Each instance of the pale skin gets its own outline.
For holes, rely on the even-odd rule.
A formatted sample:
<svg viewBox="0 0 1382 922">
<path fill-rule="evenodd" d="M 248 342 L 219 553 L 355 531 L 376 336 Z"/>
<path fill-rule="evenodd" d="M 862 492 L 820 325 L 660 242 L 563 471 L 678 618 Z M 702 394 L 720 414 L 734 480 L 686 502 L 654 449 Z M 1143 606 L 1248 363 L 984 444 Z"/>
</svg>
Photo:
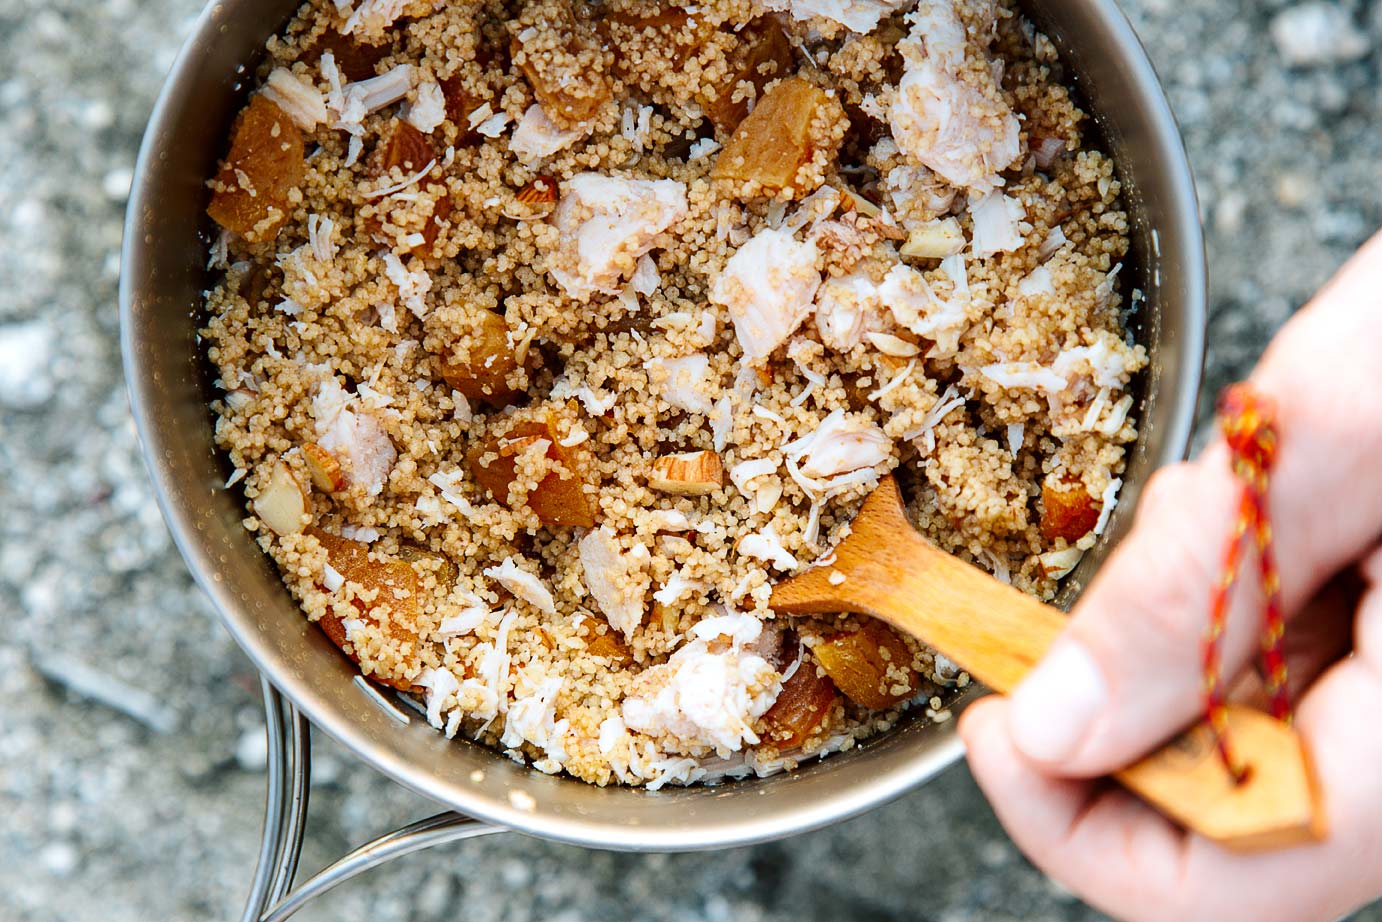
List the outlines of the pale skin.
<svg viewBox="0 0 1382 922">
<path fill-rule="evenodd" d="M 1010 698 L 988 698 L 967 711 L 960 725 L 974 775 L 1012 838 L 1043 870 L 1099 908 L 1119 918 L 1134 920 L 1320 920 L 1338 917 L 1382 895 L 1382 235 L 1376 236 L 1281 330 L 1248 380 L 1278 405 L 1280 448 L 1269 491 L 1288 626 L 1286 640 L 1298 728 L 1314 760 L 1330 831 L 1325 842 L 1262 854 L 1234 854 L 1179 829 L 1119 788 L 1094 780 L 1150 751 L 1201 712 L 1200 649 L 1211 587 L 1217 578 L 1237 499 L 1226 448 L 1218 439 L 1195 460 L 1158 472 L 1141 496 L 1133 528 L 1082 598 L 1062 639 Z M 1251 699 L 1261 690 L 1251 670 L 1259 629 L 1260 596 L 1253 589 L 1250 557 L 1223 643 L 1225 675 L 1243 674 L 1236 696 Z"/>
</svg>

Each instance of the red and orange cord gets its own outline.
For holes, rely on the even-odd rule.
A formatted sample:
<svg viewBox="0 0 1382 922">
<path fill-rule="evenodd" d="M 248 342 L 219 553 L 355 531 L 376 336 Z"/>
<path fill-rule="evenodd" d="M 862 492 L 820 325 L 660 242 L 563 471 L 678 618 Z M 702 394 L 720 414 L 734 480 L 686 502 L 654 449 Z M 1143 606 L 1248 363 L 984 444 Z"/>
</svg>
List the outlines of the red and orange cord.
<svg viewBox="0 0 1382 922">
<path fill-rule="evenodd" d="M 1243 486 L 1234 526 L 1225 551 L 1222 575 L 1211 597 L 1210 620 L 1203 642 L 1204 701 L 1206 718 L 1213 731 L 1220 758 L 1237 780 L 1243 781 L 1247 772 L 1234 755 L 1228 727 L 1219 645 L 1227 617 L 1229 594 L 1239 575 L 1246 533 L 1253 533 L 1259 564 L 1260 582 L 1265 603 L 1261 649 L 1271 714 L 1282 721 L 1290 718 L 1287 670 L 1282 650 L 1284 624 L 1268 503 L 1269 476 L 1276 456 L 1278 442 L 1274 404 L 1242 383 L 1230 386 L 1221 394 L 1218 405 L 1219 425 L 1230 450 L 1233 470 Z"/>
</svg>

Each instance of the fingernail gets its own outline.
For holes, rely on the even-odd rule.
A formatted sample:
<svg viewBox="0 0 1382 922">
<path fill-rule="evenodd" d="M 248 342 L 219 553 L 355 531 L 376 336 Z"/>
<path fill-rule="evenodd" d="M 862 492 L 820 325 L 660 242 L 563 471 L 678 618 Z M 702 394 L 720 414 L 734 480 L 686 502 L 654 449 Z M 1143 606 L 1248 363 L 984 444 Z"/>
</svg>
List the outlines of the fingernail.
<svg viewBox="0 0 1382 922">
<path fill-rule="evenodd" d="M 1056 643 L 1045 658 L 1029 673 L 1012 694 L 1009 715 L 1010 732 L 1015 746 L 1028 758 L 1045 763 L 1061 763 L 1076 754 L 1106 703 L 1108 696 L 1104 678 L 1096 663 L 1082 645 L 1072 640 L 1061 640 Z"/>
</svg>

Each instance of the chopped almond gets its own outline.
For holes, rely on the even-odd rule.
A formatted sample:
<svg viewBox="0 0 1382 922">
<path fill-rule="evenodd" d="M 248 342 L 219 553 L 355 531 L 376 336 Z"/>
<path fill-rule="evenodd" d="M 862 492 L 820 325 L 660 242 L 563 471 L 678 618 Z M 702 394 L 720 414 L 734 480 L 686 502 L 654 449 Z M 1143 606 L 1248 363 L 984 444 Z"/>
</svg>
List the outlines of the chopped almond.
<svg viewBox="0 0 1382 922">
<path fill-rule="evenodd" d="M 902 256 L 908 258 L 943 258 L 959 252 L 964 248 L 967 242 L 962 229 L 957 219 L 950 217 L 924 223 L 913 228 L 899 251 Z"/>
<path fill-rule="evenodd" d="M 665 455 L 655 460 L 649 479 L 650 488 L 677 495 L 700 496 L 712 493 L 725 486 L 725 475 L 722 462 L 718 454 L 710 450 Z"/>
<path fill-rule="evenodd" d="M 305 158 L 302 132 L 280 108 L 262 95 L 256 94 L 237 118 L 232 131 L 230 149 L 212 184 L 213 194 L 207 213 L 219 225 L 254 244 L 276 238 L 287 216 L 291 192 L 301 181 L 305 171 Z"/>
<path fill-rule="evenodd" d="M 254 501 L 254 512 L 271 531 L 280 536 L 299 534 L 306 524 L 307 498 L 296 478 L 285 462 L 278 460 L 275 464 L 267 484 Z"/>
<path fill-rule="evenodd" d="M 326 493 L 333 493 L 345 488 L 347 479 L 340 463 L 335 457 L 316 443 L 306 443 L 301 450 L 303 459 L 314 486 Z"/>
<path fill-rule="evenodd" d="M 556 202 L 558 197 L 557 181 L 551 176 L 539 175 L 519 189 L 515 196 L 516 201 L 529 205 L 542 205 Z"/>
<path fill-rule="evenodd" d="M 866 618 L 861 629 L 853 633 L 838 635 L 815 645 L 812 651 L 821 667 L 838 688 L 852 700 L 870 709 L 881 710 L 889 708 L 912 696 L 919 687 L 919 676 L 911 665 L 911 653 L 905 642 L 891 627 L 876 619 Z"/>
</svg>

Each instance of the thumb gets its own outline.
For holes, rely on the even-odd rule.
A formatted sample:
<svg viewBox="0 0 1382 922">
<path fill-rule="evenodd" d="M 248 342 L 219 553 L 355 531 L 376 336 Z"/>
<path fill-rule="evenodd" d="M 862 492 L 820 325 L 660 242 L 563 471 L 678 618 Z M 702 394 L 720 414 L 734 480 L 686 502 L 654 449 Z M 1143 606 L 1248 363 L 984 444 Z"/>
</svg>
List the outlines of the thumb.
<svg viewBox="0 0 1382 922">
<path fill-rule="evenodd" d="M 1014 693 L 1008 714 L 1013 743 L 1027 758 L 1050 771 L 1071 775 L 1101 775 L 1129 763 L 1185 725 L 1198 713 L 1202 686 L 1199 646 L 1227 540 L 1234 525 L 1239 487 L 1230 469 L 1227 449 L 1218 441 L 1197 460 L 1158 471 L 1145 488 L 1133 528 L 1084 595 L 1065 634 Z M 1374 542 L 1382 524 L 1382 422 L 1382 397 L 1369 372 L 1382 340 L 1382 313 L 1372 309 L 1375 291 L 1382 290 L 1382 235 L 1357 255 L 1322 293 L 1284 328 L 1251 379 L 1254 386 L 1277 403 L 1280 445 L 1270 490 L 1283 605 L 1289 618 L 1334 574 Z M 1228 679 L 1248 661 L 1255 649 L 1261 601 L 1249 577 L 1238 590 L 1223 640 L 1223 672 Z"/>
</svg>

